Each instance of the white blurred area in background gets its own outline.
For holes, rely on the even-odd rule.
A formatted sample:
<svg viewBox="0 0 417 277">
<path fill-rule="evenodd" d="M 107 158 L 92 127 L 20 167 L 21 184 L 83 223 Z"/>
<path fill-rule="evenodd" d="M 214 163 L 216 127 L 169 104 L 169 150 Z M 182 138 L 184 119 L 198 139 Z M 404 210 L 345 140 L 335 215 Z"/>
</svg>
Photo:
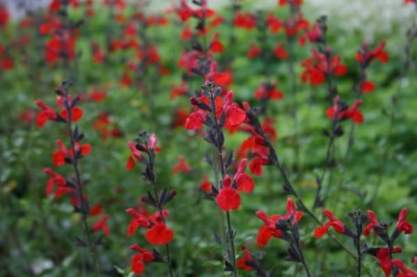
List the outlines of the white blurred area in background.
<svg viewBox="0 0 417 277">
<path fill-rule="evenodd" d="M 394 32 L 400 32 L 404 33 L 413 17 L 417 18 L 417 12 L 413 10 L 412 5 L 405 5 L 402 0 L 305 0 L 305 4 L 304 9 L 308 19 L 312 21 L 320 15 L 327 15 L 331 24 L 337 24 L 337 27 L 347 33 L 354 32 L 360 32 L 368 40 L 372 41 L 375 34 L 384 35 Z M 24 6 L 34 9 L 47 5 L 52 0 L 0 0 L 0 1 L 8 6 L 14 16 L 18 17 L 22 15 L 22 11 Z M 180 0 L 150 0 L 150 11 L 154 12 L 164 10 Z M 253 3 L 253 10 L 260 9 L 269 9 L 277 4 L 277 0 L 246 0 L 245 3 Z M 232 0 L 208 0 L 209 4 L 215 7 L 220 7 L 228 4 Z M 128 2 L 136 2 L 141 0 L 128 0 Z M 103 0 L 95 0 L 100 2 Z"/>
</svg>

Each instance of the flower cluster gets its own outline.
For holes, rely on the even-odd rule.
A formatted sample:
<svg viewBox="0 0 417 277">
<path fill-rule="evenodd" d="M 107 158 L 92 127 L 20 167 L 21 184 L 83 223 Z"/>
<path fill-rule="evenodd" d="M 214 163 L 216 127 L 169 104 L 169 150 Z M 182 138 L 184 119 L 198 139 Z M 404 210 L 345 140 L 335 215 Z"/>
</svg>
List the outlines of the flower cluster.
<svg viewBox="0 0 417 277">
<path fill-rule="evenodd" d="M 348 227 L 329 210 L 324 210 L 323 214 L 328 220 L 325 224 L 316 228 L 313 235 L 318 239 L 328 233 L 330 228 L 334 229 L 338 233 L 351 238 L 357 250 L 358 268 L 360 273 L 362 258 L 365 254 L 370 255 L 376 258 L 382 270 L 387 277 L 393 274 L 396 276 L 408 276 L 410 277 L 417 276 L 417 272 L 410 269 L 399 259 L 392 256 L 402 252 L 402 247 L 394 245 L 401 234 L 411 234 L 413 231 L 413 227 L 407 219 L 408 209 L 402 209 L 399 214 L 394 228 L 390 234 L 389 229 L 390 225 L 379 221 L 375 212 L 370 210 L 366 215 L 359 211 L 354 212 L 350 214 L 354 226 L 353 230 Z M 382 246 L 371 246 L 366 243 L 361 243 L 361 236 L 364 235 L 366 237 L 370 236 L 372 233 L 386 245 Z"/>
<path fill-rule="evenodd" d="M 174 190 L 169 190 L 160 186 L 157 182 L 154 168 L 156 155 L 161 149 L 157 146 L 158 142 L 156 135 L 145 132 L 141 132 L 135 141 L 130 141 L 128 145 L 131 153 L 126 166 L 127 170 L 132 170 L 137 163 L 142 164 L 145 168 L 140 172 L 149 184 L 147 195 L 141 198 L 141 202 L 138 207 L 133 208 L 129 208 L 125 211 L 131 216 L 131 221 L 126 232 L 128 236 L 133 236 L 140 227 L 146 229 L 145 236 L 148 243 L 155 246 L 166 246 L 167 251 L 164 258 L 158 251 L 154 250 L 152 258 L 144 254 L 146 251 L 136 245 L 132 250 L 139 252 L 132 257 L 131 264 L 131 268 L 134 273 L 139 274 L 143 273 L 145 264 L 154 261 L 156 256 L 168 265 L 169 276 L 173 276 L 173 267 L 169 250 L 169 245 L 174 237 L 174 232 L 166 223 L 169 213 L 165 206 L 175 197 L 176 193 Z M 157 210 L 153 214 L 149 214 L 143 205 L 147 204 Z"/>
</svg>

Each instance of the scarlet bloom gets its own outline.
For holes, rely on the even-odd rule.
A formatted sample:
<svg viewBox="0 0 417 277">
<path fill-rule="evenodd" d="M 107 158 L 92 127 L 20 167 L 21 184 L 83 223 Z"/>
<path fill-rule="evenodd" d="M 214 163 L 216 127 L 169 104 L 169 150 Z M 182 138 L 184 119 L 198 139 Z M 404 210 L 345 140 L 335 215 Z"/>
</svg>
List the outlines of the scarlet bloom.
<svg viewBox="0 0 417 277">
<path fill-rule="evenodd" d="M 365 227 L 363 232 L 365 236 L 369 236 L 370 232 L 379 226 L 379 224 L 376 213 L 374 211 L 368 210 L 368 223 Z"/>
<path fill-rule="evenodd" d="M 395 269 L 396 276 L 407 277 L 417 277 L 417 272 L 407 267 L 404 262 L 398 259 L 393 259 L 391 254 L 397 253 L 401 253 L 402 249 L 396 246 L 392 248 L 383 247 L 378 248 L 371 253 L 373 255 L 377 258 L 380 267 L 384 273 L 386 277 L 392 276 L 390 275 Z"/>
<path fill-rule="evenodd" d="M 46 122 L 50 120 L 53 121 L 57 119 L 57 116 L 55 110 L 47 105 L 41 100 L 35 100 L 36 105 L 40 108 L 40 112 L 37 114 L 36 119 L 36 123 L 38 127 L 42 128 L 46 123 Z"/>
<path fill-rule="evenodd" d="M 370 93 L 374 91 L 375 87 L 374 83 L 368 80 L 363 80 L 365 81 L 361 82 L 360 87 L 361 92 L 366 93 Z"/>
<path fill-rule="evenodd" d="M 200 188 L 203 192 L 207 193 L 211 193 L 213 190 L 213 185 L 209 180 L 207 176 L 204 176 L 202 183 L 200 184 Z"/>
<path fill-rule="evenodd" d="M 220 86 L 224 87 L 228 87 L 232 84 L 233 80 L 233 76 L 231 72 L 227 71 L 221 72 L 213 71 L 215 72 L 210 72 L 206 77 L 206 79 L 215 83 Z"/>
<path fill-rule="evenodd" d="M 163 222 L 159 222 L 155 224 L 146 232 L 145 237 L 150 244 L 155 245 L 164 245 L 168 244 L 172 241 L 174 234 L 172 230 Z"/>
<path fill-rule="evenodd" d="M 312 50 L 311 56 L 302 62 L 302 66 L 304 70 L 301 74 L 302 81 L 308 83 L 312 85 L 319 85 L 325 82 L 328 77 L 332 75 L 335 76 L 344 76 L 347 72 L 347 66 L 341 63 L 340 57 L 336 55 L 326 55 L 320 52 L 315 49 Z"/>
<path fill-rule="evenodd" d="M 105 54 L 104 52 L 97 43 L 92 43 L 91 49 L 92 47 L 92 52 L 93 62 L 96 64 L 102 64 L 104 62 L 105 58 Z"/>
<path fill-rule="evenodd" d="M 411 234 L 413 231 L 413 227 L 407 220 L 408 210 L 409 209 L 405 208 L 400 211 L 396 224 L 396 228 L 400 233 Z"/>
<path fill-rule="evenodd" d="M 216 33 L 212 41 L 211 42 L 210 47 L 210 51 L 214 53 L 222 53 L 224 50 L 224 46 L 222 42 L 221 42 L 219 38 L 219 34 Z"/>
<path fill-rule="evenodd" d="M 149 263 L 155 260 L 155 256 L 153 252 L 144 248 L 140 247 L 138 244 L 134 244 L 130 246 L 130 249 L 135 251 L 137 253 L 131 257 L 131 270 L 137 275 L 141 275 L 145 270 L 145 264 Z"/>
<path fill-rule="evenodd" d="M 296 210 L 296 206 L 294 202 L 291 198 L 288 198 L 287 201 L 286 213 L 284 215 L 280 215 L 276 214 L 269 216 L 263 211 L 258 211 L 257 214 L 258 218 L 262 220 L 265 223 L 259 228 L 257 238 L 257 246 L 261 248 L 265 247 L 269 241 L 273 237 L 280 238 L 283 234 L 283 230 L 276 226 L 279 221 L 285 221 L 289 220 L 293 226 L 296 224 L 303 218 L 303 213 Z"/>
<path fill-rule="evenodd" d="M 2 27 L 6 26 L 9 20 L 9 12 L 7 8 L 2 4 L 0 4 L 0 26 Z"/>
<path fill-rule="evenodd" d="M 261 48 L 256 45 L 257 44 L 252 44 L 248 50 L 247 52 L 247 56 L 249 59 L 253 59 L 259 56 L 262 52 Z"/>
<path fill-rule="evenodd" d="M 246 119 L 246 112 L 242 109 L 235 103 L 231 103 L 226 109 L 227 116 L 226 119 L 226 127 L 236 127 L 243 123 Z"/>
<path fill-rule="evenodd" d="M 339 96 L 336 96 L 334 100 L 334 105 L 327 109 L 326 114 L 329 119 L 333 120 L 337 120 L 341 121 L 349 119 L 354 123 L 356 124 L 360 124 L 364 121 L 362 112 L 359 110 L 359 106 L 362 104 L 362 100 L 359 99 L 354 102 L 350 107 L 345 104 L 340 102 Z"/>
<path fill-rule="evenodd" d="M 156 135 L 154 134 L 150 134 L 147 140 L 144 144 L 136 144 L 135 142 L 131 141 L 128 142 L 128 146 L 131 152 L 128 158 L 126 165 L 126 169 L 128 170 L 132 170 L 135 166 L 136 163 L 142 160 L 142 155 L 139 149 L 141 149 L 144 151 L 152 151 L 156 152 L 156 153 L 160 151 L 160 149 L 157 145 L 158 141 Z"/>
<path fill-rule="evenodd" d="M 109 216 L 105 215 L 104 214 L 98 221 L 93 224 L 92 228 L 93 232 L 97 232 L 102 231 L 105 236 L 109 236 L 110 234 L 110 230 L 108 226 L 108 221 L 110 218 Z"/>
<path fill-rule="evenodd" d="M 274 54 L 276 58 L 283 60 L 287 59 L 288 57 L 288 53 L 282 45 L 283 44 L 277 44 L 274 50 Z"/>
<path fill-rule="evenodd" d="M 88 98 L 93 101 L 97 102 L 101 102 L 102 101 L 107 97 L 107 93 L 105 91 L 99 90 L 93 90 L 88 94 Z"/>
<path fill-rule="evenodd" d="M 72 107 L 71 110 L 71 120 L 72 122 L 76 122 L 80 120 L 81 119 L 83 115 L 83 111 L 81 108 L 77 107 Z M 60 113 L 60 116 L 66 121 L 68 121 L 69 118 L 67 109 L 63 109 Z"/>
<path fill-rule="evenodd" d="M 73 192 L 74 189 L 68 185 L 65 178 L 61 175 L 53 171 L 52 169 L 48 168 L 44 168 L 43 171 L 45 173 L 49 176 L 45 190 L 46 195 L 48 196 L 52 194 L 57 198 L 61 198 L 63 196 L 69 193 Z"/>
<path fill-rule="evenodd" d="M 323 225 L 318 227 L 314 230 L 314 236 L 318 239 L 325 235 L 329 230 L 331 228 L 333 228 L 336 232 L 344 234 L 345 230 L 345 226 L 342 221 L 341 221 L 335 217 L 333 213 L 329 210 L 325 209 L 322 214 L 329 220 Z"/>
<path fill-rule="evenodd" d="M 304 30 L 307 30 L 309 26 L 309 22 L 301 15 L 303 14 L 298 14 L 295 18 L 291 18 L 285 22 L 284 21 L 284 26 L 285 32 L 287 37 L 294 37 Z"/>
<path fill-rule="evenodd" d="M 242 13 L 240 12 L 236 14 L 236 15 L 233 22 L 234 26 L 245 29 L 250 30 L 256 27 L 256 20 L 254 16 L 248 13 Z"/>
<path fill-rule="evenodd" d="M 61 140 L 56 140 L 57 149 L 53 152 L 52 156 L 53 164 L 58 167 L 63 165 L 68 162 L 72 162 L 72 160 L 76 157 L 82 157 L 87 156 L 91 153 L 91 149 L 92 149 L 90 144 L 81 144 L 77 142 L 76 142 L 74 146 L 75 150 L 75 154 L 73 150 L 74 149 L 67 149 L 65 145 Z"/>
<path fill-rule="evenodd" d="M 301 6 L 303 4 L 303 0 L 278 0 L 278 4 L 281 6 L 283 6 L 287 4 L 298 6 Z"/>
<path fill-rule="evenodd" d="M 250 252 L 244 245 L 242 248 L 243 255 L 237 260 L 236 264 L 237 268 L 245 271 L 249 271 L 253 270 L 253 267 L 248 264 L 249 263 L 254 260 L 253 259 L 252 255 Z"/>
<path fill-rule="evenodd" d="M 180 156 L 177 163 L 173 166 L 172 170 L 174 175 L 180 173 L 188 173 L 191 171 L 191 167 L 183 156 Z"/>
<path fill-rule="evenodd" d="M 252 173 L 257 176 L 261 176 L 263 172 L 263 166 L 267 164 L 268 164 L 268 159 L 261 157 L 254 157 L 256 158 L 252 159 L 249 165 L 249 166 L 251 173 Z"/>
<path fill-rule="evenodd" d="M 389 56 L 387 52 L 385 50 L 385 42 L 381 42 L 377 47 L 373 49 L 369 49 L 369 46 L 366 44 L 362 45 L 361 49 L 356 53 L 355 58 L 361 65 L 366 67 L 367 66 L 376 59 L 380 61 L 381 63 L 385 63 L 389 61 Z"/>
<path fill-rule="evenodd" d="M 265 83 L 264 82 L 255 92 L 255 98 L 258 100 L 267 100 L 265 99 L 274 100 L 278 100 L 282 99 L 284 95 L 283 94 L 281 91 L 276 88 L 275 84 Z"/>
<path fill-rule="evenodd" d="M 267 16 L 266 21 L 267 26 L 269 31 L 272 33 L 276 33 L 281 29 L 283 24 L 281 20 L 280 20 L 271 14 Z"/>
<path fill-rule="evenodd" d="M 184 126 L 186 129 L 193 130 L 197 130 L 202 128 L 204 124 L 206 118 L 206 114 L 204 111 L 198 110 L 196 111 L 191 113 L 187 118 Z"/>
<path fill-rule="evenodd" d="M 171 94 L 170 95 L 172 99 L 177 98 L 175 97 L 186 95 L 189 90 L 188 85 L 184 82 L 181 83 L 181 84 L 173 86 L 171 90 Z"/>
<path fill-rule="evenodd" d="M 127 231 L 128 236 L 132 236 L 136 232 L 138 228 L 143 228 L 147 229 L 145 236 L 148 242 L 154 245 L 164 245 L 169 243 L 173 238 L 174 234 L 172 230 L 166 225 L 165 220 L 169 214 L 167 210 L 158 211 L 153 214 L 150 214 L 143 208 L 138 209 L 130 208 L 125 211 L 132 217 L 132 218 Z"/>
<path fill-rule="evenodd" d="M 231 186 L 231 178 L 227 176 L 224 178 L 223 183 L 222 189 L 221 187 L 218 194 L 216 197 L 216 202 L 220 209 L 221 209 L 226 212 L 238 209 L 240 206 L 241 201 L 239 193 Z"/>
<path fill-rule="evenodd" d="M 252 193 L 253 190 L 255 185 L 253 180 L 251 176 L 245 173 L 245 170 L 247 165 L 247 161 L 246 159 L 242 159 L 239 164 L 238 167 L 236 174 L 234 175 L 234 179 L 237 185 L 237 190 L 246 193 Z"/>
</svg>

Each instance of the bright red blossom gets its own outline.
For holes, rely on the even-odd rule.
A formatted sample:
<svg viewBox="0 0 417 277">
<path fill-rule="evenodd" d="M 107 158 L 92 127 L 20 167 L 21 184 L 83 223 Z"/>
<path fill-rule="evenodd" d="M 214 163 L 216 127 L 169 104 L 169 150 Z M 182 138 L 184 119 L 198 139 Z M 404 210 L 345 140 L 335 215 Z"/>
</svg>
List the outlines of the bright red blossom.
<svg viewBox="0 0 417 277">
<path fill-rule="evenodd" d="M 345 230 L 345 226 L 342 221 L 341 221 L 335 217 L 333 213 L 331 211 L 324 209 L 323 214 L 328 220 L 324 225 L 317 227 L 314 231 L 314 236 L 318 239 L 325 235 L 329 230 L 331 228 L 333 228 L 336 232 L 344 234 Z"/>
<path fill-rule="evenodd" d="M 232 179 L 229 177 L 227 175 L 223 181 L 223 185 L 220 189 L 218 194 L 216 197 L 216 202 L 220 209 L 221 209 L 226 212 L 238 209 L 240 206 L 241 201 L 239 193 L 231 186 Z"/>
<path fill-rule="evenodd" d="M 279 221 L 284 221 L 288 220 L 294 225 L 298 223 L 303 217 L 303 212 L 296 210 L 296 206 L 294 202 L 291 198 L 288 198 L 287 201 L 286 213 L 284 215 L 280 215 L 276 214 L 269 216 L 263 211 L 258 211 L 257 214 L 258 218 L 262 220 L 265 223 L 259 228 L 257 238 L 256 237 L 257 242 L 257 246 L 261 248 L 265 247 L 269 241 L 273 237 L 279 238 L 283 235 L 283 231 L 276 226 Z"/>
</svg>

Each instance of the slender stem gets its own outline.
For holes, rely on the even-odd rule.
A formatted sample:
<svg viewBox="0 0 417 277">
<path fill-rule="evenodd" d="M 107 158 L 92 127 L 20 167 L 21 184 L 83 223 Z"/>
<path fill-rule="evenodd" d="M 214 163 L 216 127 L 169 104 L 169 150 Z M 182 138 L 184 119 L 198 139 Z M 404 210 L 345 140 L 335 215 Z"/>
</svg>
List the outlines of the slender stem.
<svg viewBox="0 0 417 277">
<path fill-rule="evenodd" d="M 166 244 L 165 247 L 166 256 L 167 260 L 166 263 L 168 268 L 168 272 L 170 277 L 175 277 L 172 266 L 172 261 L 170 248 L 169 244 Z M 155 199 L 159 199 L 159 197 L 155 179 L 151 180 L 151 182 L 154 189 L 154 197 Z M 163 209 L 161 205 L 159 203 L 158 206 L 159 213 L 163 222 L 165 223 L 166 222 L 165 218 L 163 214 Z M 153 172 L 153 159 L 151 155 L 149 155 L 150 163 L 152 169 L 151 169 Z"/>
<path fill-rule="evenodd" d="M 362 261 L 362 256 L 360 244 L 360 234 L 358 238 L 357 236 L 356 242 L 357 258 L 357 277 L 361 277 Z"/>
<path fill-rule="evenodd" d="M 97 255 L 96 244 L 93 240 L 90 228 L 87 221 L 88 213 L 88 200 L 84 196 L 80 171 L 78 165 L 78 159 L 76 156 L 76 148 L 74 139 L 73 135 L 72 124 L 72 110 L 68 103 L 69 99 L 67 93 L 65 96 L 67 115 L 68 113 L 67 122 L 67 128 L 70 135 L 71 152 L 72 152 L 74 156 L 71 162 L 73 169 L 75 173 L 76 181 L 76 188 L 81 207 L 81 217 L 83 228 L 87 242 L 87 244 L 91 254 L 91 258 L 93 262 L 95 271 L 95 275 L 99 276 L 100 272 L 99 263 L 98 264 Z"/>
<path fill-rule="evenodd" d="M 228 236 L 229 248 L 228 252 L 230 261 L 232 265 L 232 273 L 234 277 L 238 276 L 236 268 L 236 260 L 234 240 L 233 228 L 232 228 L 230 212 L 226 212 L 226 220 L 227 226 L 226 224 L 227 229 L 226 231 Z M 214 122 L 214 127 L 218 138 L 219 137 L 223 136 L 223 132 L 218 122 L 216 116 L 216 112 L 215 97 L 213 94 L 210 98 L 211 103 L 212 115 Z M 216 145 L 217 153 L 222 180 L 224 180 L 226 173 L 226 169 L 224 163 L 222 152 L 223 152 L 223 144 L 218 144 L 220 145 Z"/>
<path fill-rule="evenodd" d="M 232 274 L 234 275 L 232 276 L 237 276 L 236 265 L 235 249 L 234 242 L 234 236 L 232 227 L 231 223 L 231 219 L 230 212 L 226 212 L 227 226 L 227 230 L 229 238 L 230 249 L 231 251 L 230 256 L 233 268 Z"/>
</svg>

